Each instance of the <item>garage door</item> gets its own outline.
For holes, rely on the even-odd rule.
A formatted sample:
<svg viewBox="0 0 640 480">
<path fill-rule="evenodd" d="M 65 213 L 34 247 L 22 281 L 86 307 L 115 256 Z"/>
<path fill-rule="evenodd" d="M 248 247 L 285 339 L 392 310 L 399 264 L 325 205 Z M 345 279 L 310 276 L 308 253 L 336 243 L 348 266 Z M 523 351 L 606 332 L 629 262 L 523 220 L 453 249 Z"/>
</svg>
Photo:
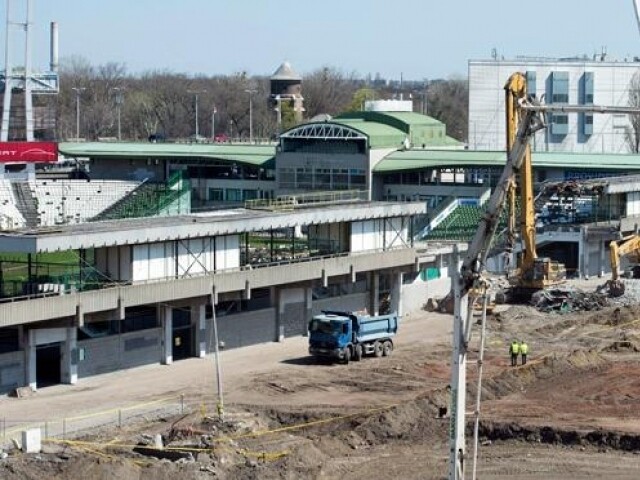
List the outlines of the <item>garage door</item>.
<svg viewBox="0 0 640 480">
<path fill-rule="evenodd" d="M 274 308 L 273 308 L 218 317 L 218 327 L 219 339 L 225 343 L 225 349 L 234 348 L 268 342 L 273 342 L 276 338 L 276 317 Z M 207 342 L 209 350 L 210 340 L 211 336 L 208 336 Z M 207 321 L 210 329 L 211 322 Z"/>
</svg>

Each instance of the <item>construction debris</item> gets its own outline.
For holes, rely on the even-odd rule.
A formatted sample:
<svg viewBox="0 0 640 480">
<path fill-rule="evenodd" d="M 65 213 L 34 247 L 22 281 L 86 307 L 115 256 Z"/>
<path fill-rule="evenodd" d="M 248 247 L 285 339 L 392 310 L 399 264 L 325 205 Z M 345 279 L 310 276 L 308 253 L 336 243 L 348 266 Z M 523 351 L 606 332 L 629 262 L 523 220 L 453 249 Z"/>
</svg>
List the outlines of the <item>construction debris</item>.
<svg viewBox="0 0 640 480">
<path fill-rule="evenodd" d="M 557 287 L 537 291 L 532 296 L 531 303 L 538 310 L 542 312 L 552 312 L 565 313 L 579 311 L 586 311 L 599 310 L 608 305 L 609 301 L 608 295 L 599 291 L 593 292 L 586 292 L 576 288 L 566 287 Z"/>
</svg>

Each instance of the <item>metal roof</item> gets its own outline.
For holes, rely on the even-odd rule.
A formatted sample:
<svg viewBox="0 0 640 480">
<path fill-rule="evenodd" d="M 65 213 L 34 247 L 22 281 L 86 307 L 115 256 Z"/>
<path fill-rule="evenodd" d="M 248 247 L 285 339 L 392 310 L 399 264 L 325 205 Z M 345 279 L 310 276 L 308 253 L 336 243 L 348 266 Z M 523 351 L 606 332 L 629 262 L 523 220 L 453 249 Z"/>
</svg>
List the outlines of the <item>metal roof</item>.
<svg viewBox="0 0 640 480">
<path fill-rule="evenodd" d="M 252 232 L 314 224 L 333 223 L 424 214 L 427 210 L 424 202 L 407 203 L 403 202 L 363 202 L 334 205 L 302 208 L 291 211 L 273 211 L 238 209 L 220 210 L 187 215 L 167 217 L 152 217 L 72 224 L 0 232 L 0 252 L 11 252 L 34 253 L 122 245 L 128 245 Z"/>
<path fill-rule="evenodd" d="M 119 142 L 80 142 L 78 143 L 59 143 L 59 152 L 68 157 L 113 158 L 201 158 L 222 160 L 257 166 L 266 166 L 267 162 L 272 162 L 275 156 L 275 145 L 244 145 L 221 143 L 183 143 Z"/>
<path fill-rule="evenodd" d="M 444 150 L 415 150 L 393 152 L 382 160 L 374 167 L 374 171 L 378 173 L 396 171 L 443 167 L 503 167 L 506 161 L 506 153 L 501 151 Z M 596 154 L 545 152 L 534 152 L 532 158 L 534 168 L 570 168 L 578 170 L 621 171 L 635 170 L 640 172 L 640 155 L 626 154 Z"/>
<path fill-rule="evenodd" d="M 280 66 L 274 73 L 270 78 L 270 80 L 284 80 L 301 81 L 302 77 L 294 71 L 289 62 L 285 61 Z"/>
<path fill-rule="evenodd" d="M 382 123 L 375 122 L 356 119 L 336 119 L 331 122 L 350 127 L 363 133 L 368 136 L 370 148 L 402 148 L 407 137 L 407 134 L 398 129 Z"/>
</svg>

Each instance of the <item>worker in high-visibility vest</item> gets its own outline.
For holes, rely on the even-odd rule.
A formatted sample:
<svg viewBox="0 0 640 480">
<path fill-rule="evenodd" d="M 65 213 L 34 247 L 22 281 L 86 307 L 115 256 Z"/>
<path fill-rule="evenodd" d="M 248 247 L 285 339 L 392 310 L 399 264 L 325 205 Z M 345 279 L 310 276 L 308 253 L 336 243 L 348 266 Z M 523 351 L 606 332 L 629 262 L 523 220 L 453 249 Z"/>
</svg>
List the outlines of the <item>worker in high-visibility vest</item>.
<svg viewBox="0 0 640 480">
<path fill-rule="evenodd" d="M 522 365 L 525 365 L 527 361 L 528 350 L 528 346 L 526 342 L 524 341 L 520 341 L 519 347 L 519 351 L 522 358 Z"/>
<path fill-rule="evenodd" d="M 517 364 L 518 355 L 520 351 L 520 345 L 518 341 L 517 340 L 513 340 L 510 345 L 509 352 L 511 356 L 511 366 L 516 366 Z"/>
</svg>

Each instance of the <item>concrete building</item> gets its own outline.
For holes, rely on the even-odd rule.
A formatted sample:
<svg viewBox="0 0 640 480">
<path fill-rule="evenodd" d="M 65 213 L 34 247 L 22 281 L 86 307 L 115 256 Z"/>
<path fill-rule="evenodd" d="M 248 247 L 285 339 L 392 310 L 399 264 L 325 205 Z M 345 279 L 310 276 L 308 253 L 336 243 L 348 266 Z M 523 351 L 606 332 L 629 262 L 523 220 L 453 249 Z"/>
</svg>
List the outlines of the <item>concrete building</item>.
<svg viewBox="0 0 640 480">
<path fill-rule="evenodd" d="M 640 63 L 635 59 L 609 60 L 605 54 L 591 58 L 579 57 L 561 59 L 539 58 L 528 58 L 480 60 L 470 60 L 468 64 L 469 87 L 468 147 L 475 150 L 505 150 L 505 124 L 504 85 L 512 73 L 517 71 L 526 73 L 529 93 L 548 104 L 566 104 L 620 106 L 629 106 L 629 90 L 640 69 Z M 547 119 L 549 127 L 535 135 L 532 146 L 534 151 L 590 153 L 630 153 L 628 135 L 631 125 L 627 115 L 569 114 L 551 114 Z"/>
<path fill-rule="evenodd" d="M 237 209 L 173 217 L 123 220 L 6 232 L 0 236 L 0 251 L 24 256 L 23 271 L 15 275 L 18 258 L 12 266 L 3 261 L 2 301 L 0 305 L 0 394 L 27 384 L 35 388 L 58 383 L 74 383 L 87 376 L 152 363 L 169 364 L 182 358 L 204 356 L 210 349 L 213 307 L 217 314 L 220 339 L 229 348 L 269 341 L 282 341 L 289 336 L 305 334 L 309 317 L 323 309 L 364 310 L 375 313 L 387 308 L 400 313 L 420 308 L 429 296 L 442 295 L 449 289 L 448 270 L 451 246 L 413 244 L 411 228 L 413 216 L 425 214 L 424 204 L 351 202 L 337 205 L 292 205 L 284 209 L 267 201 L 253 209 Z M 45 269 L 48 257 L 60 253 L 77 260 L 66 271 Z M 410 301 L 403 305 L 405 288 L 411 292 Z M 304 230 L 304 240 L 294 233 L 297 228 Z"/>
</svg>

